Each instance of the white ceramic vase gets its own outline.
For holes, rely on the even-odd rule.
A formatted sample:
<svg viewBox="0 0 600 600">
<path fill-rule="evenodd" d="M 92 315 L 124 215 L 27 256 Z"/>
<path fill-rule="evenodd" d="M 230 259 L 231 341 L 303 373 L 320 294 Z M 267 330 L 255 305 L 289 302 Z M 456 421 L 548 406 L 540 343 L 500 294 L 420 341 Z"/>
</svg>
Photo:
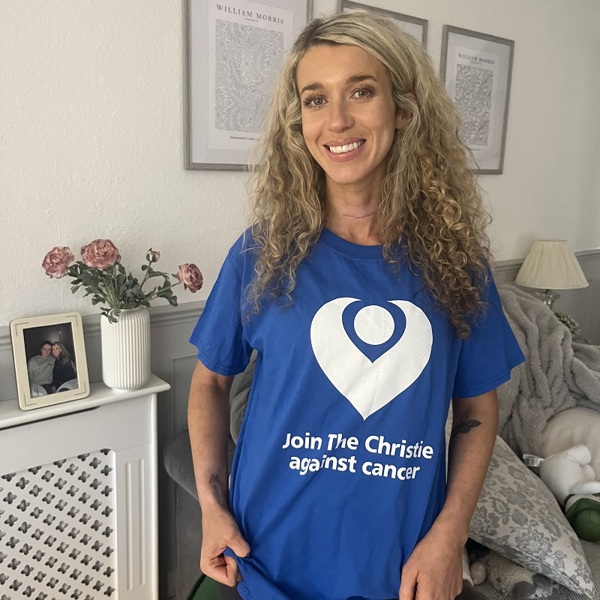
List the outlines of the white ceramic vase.
<svg viewBox="0 0 600 600">
<path fill-rule="evenodd" d="M 141 388 L 149 381 L 151 374 L 151 334 L 149 310 L 145 307 L 121 310 L 117 323 L 110 323 L 105 316 L 101 316 L 102 374 L 102 379 L 107 386 L 117 391 L 127 391 Z"/>
</svg>

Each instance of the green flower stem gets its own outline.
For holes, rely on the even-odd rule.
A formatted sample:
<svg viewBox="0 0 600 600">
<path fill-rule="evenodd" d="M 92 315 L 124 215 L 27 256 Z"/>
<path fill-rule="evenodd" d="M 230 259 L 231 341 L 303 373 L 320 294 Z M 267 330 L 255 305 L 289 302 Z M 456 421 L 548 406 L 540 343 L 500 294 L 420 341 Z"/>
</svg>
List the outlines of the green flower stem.
<svg viewBox="0 0 600 600">
<path fill-rule="evenodd" d="M 148 302 L 160 296 L 159 295 L 171 290 L 182 282 L 178 281 L 173 284 L 170 279 L 171 278 L 166 277 L 164 273 L 154 271 L 152 268 L 153 261 L 148 260 L 143 280 L 140 284 L 140 288 L 143 289 L 144 284 L 150 279 L 154 277 L 162 277 L 170 283 L 167 287 L 157 288 L 145 295 Z"/>
<path fill-rule="evenodd" d="M 172 290 L 172 288 L 176 287 L 176 286 L 181 284 L 181 280 L 176 283 L 169 283 L 169 287 L 162 288 L 159 290 L 156 288 L 150 292 L 148 296 L 147 297 L 148 301 L 152 300 L 157 297 L 159 297 L 159 293 L 164 293 L 164 292 Z"/>
<path fill-rule="evenodd" d="M 152 261 L 148 261 L 147 268 L 143 279 L 141 283 L 140 282 L 140 286 L 142 289 L 145 283 L 149 278 L 149 274 L 151 267 Z"/>
<path fill-rule="evenodd" d="M 105 292 L 107 302 L 111 308 L 120 308 L 120 303 L 118 286 L 115 275 L 115 266 L 113 265 L 103 272 L 102 277 L 103 280 L 101 286 Z"/>
</svg>

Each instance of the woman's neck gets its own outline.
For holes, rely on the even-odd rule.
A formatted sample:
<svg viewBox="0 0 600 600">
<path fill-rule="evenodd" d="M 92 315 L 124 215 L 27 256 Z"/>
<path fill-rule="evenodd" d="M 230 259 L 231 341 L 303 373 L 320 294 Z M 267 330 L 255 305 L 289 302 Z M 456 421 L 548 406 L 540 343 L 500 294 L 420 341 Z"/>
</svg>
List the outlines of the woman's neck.
<svg viewBox="0 0 600 600">
<path fill-rule="evenodd" d="M 367 194 L 333 193 L 328 193 L 325 209 L 325 226 L 339 237 L 356 244 L 366 246 L 379 244 L 377 215 L 379 200 Z"/>
</svg>

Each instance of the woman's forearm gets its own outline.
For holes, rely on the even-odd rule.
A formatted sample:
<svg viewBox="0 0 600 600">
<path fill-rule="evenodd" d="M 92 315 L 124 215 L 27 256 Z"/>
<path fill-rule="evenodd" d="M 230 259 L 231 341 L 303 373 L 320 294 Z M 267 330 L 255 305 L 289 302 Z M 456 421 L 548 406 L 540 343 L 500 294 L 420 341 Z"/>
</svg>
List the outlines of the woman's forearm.
<svg viewBox="0 0 600 600">
<path fill-rule="evenodd" d="M 241 534 L 228 506 L 228 474 L 227 451 L 229 435 L 229 393 L 233 378 L 219 375 L 208 370 L 199 362 L 192 377 L 188 410 L 188 421 L 197 490 L 202 511 L 202 540 L 200 565 L 201 571 L 214 580 L 229 586 L 234 586 L 239 579 L 238 567 L 234 558 L 224 555 L 225 551 L 228 547 L 239 557 L 245 557 L 251 549 Z"/>
<path fill-rule="evenodd" d="M 192 377 L 188 408 L 188 423 L 197 491 L 203 511 L 209 510 L 213 506 L 227 508 L 228 476 L 227 452 L 229 433 L 229 394 L 232 378 L 219 375 L 210 371 L 199 362 Z"/>
<path fill-rule="evenodd" d="M 466 541 L 469 525 L 481 491 L 496 438 L 498 425 L 498 405 L 497 394 L 495 390 L 476 397 L 453 400 L 453 423 L 448 454 L 448 475 L 446 500 L 443 508 L 436 522 L 436 526 L 449 526 Z"/>
</svg>

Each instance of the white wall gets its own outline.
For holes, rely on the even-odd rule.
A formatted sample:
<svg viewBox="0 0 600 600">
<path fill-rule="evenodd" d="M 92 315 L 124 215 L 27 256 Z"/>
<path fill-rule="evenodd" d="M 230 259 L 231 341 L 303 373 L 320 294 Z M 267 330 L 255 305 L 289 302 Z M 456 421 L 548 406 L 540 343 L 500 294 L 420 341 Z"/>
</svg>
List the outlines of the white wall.
<svg viewBox="0 0 600 600">
<path fill-rule="evenodd" d="M 205 274 L 206 286 L 199 294 L 179 293 L 181 303 L 207 297 L 227 249 L 244 226 L 244 174 L 239 172 L 197 172 L 183 169 L 183 96 L 182 1 L 153 0 L 0 0 L 0 240 L 0 329 L 16 317 L 73 310 L 88 314 L 96 312 L 88 301 L 71 295 L 68 282 L 47 280 L 39 264 L 52 245 L 67 245 L 75 249 L 97 237 L 111 237 L 120 249 L 127 267 L 139 266 L 150 245 L 163 253 L 162 266 L 173 273 L 181 262 L 196 262 Z M 576 251 L 600 247 L 600 71 L 596 63 L 600 54 L 600 4 L 595 0 L 370 0 L 372 4 L 429 19 L 429 50 L 438 65 L 443 23 L 514 39 L 516 43 L 504 174 L 481 177 L 495 220 L 490 231 L 498 260 L 524 257 L 533 239 L 545 237 L 568 238 Z M 334 9 L 336 0 L 313 0 L 316 14 Z"/>
</svg>

